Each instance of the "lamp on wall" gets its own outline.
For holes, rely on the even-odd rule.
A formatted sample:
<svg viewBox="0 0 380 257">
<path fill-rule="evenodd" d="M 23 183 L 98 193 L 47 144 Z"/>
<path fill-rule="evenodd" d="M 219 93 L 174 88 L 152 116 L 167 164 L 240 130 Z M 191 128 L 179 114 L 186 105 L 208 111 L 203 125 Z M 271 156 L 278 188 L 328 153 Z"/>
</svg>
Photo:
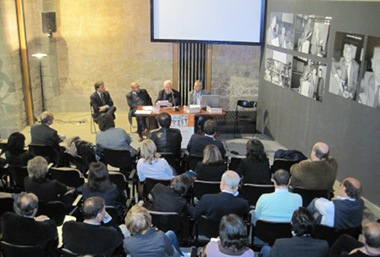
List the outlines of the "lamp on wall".
<svg viewBox="0 0 380 257">
<path fill-rule="evenodd" d="M 45 111 L 45 104 L 44 91 L 43 80 L 42 63 L 42 58 L 46 57 L 47 55 L 48 54 L 40 53 L 36 53 L 31 55 L 39 60 L 39 69 L 40 83 L 41 91 L 42 107 L 42 111 Z"/>
</svg>

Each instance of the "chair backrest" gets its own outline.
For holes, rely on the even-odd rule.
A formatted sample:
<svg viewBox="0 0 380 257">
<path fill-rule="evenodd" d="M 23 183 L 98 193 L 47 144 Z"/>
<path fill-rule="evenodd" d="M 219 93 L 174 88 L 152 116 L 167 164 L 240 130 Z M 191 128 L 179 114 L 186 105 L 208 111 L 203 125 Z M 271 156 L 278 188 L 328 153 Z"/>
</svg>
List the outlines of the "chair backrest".
<svg viewBox="0 0 380 257">
<path fill-rule="evenodd" d="M 105 148 L 102 152 L 102 159 L 105 163 L 117 168 L 119 168 L 119 170 L 123 172 L 126 171 L 130 171 L 129 172 L 134 168 L 134 164 L 131 157 L 130 152 L 127 150 L 121 150 L 109 149 Z"/>
<path fill-rule="evenodd" d="M 66 208 L 63 202 L 59 201 L 52 201 L 48 202 L 39 202 L 39 205 L 37 215 L 45 215 L 49 217 L 50 219 L 54 220 L 57 226 L 58 226 L 62 225 L 65 218 L 66 212 Z"/>
<path fill-rule="evenodd" d="M 29 151 L 33 152 L 35 155 L 44 157 L 47 161 L 49 163 L 56 163 L 59 157 L 57 155 L 57 150 L 55 147 L 46 145 L 34 144 L 29 144 L 28 147 Z"/>
<path fill-rule="evenodd" d="M 113 206 L 106 206 L 106 210 L 109 215 L 111 216 L 113 220 L 116 224 L 120 224 L 120 219 L 118 214 L 118 210 Z"/>
<path fill-rule="evenodd" d="M 45 256 L 45 252 L 43 248 L 42 247 L 38 245 L 32 246 L 18 245 L 6 242 L 7 241 L 1 241 L 0 244 L 5 257 L 43 257 Z"/>
<path fill-rule="evenodd" d="M 216 194 L 220 192 L 220 181 L 211 181 L 199 180 L 195 180 L 193 184 L 193 198 L 196 197 L 199 201 L 203 195 L 206 194 Z"/>
<path fill-rule="evenodd" d="M 6 212 L 12 212 L 14 211 L 13 207 L 13 203 L 14 201 L 12 197 L 0 197 L 0 217 Z"/>
<path fill-rule="evenodd" d="M 182 226 L 181 217 L 178 213 L 174 212 L 167 212 L 149 211 L 150 214 L 152 218 L 152 224 L 162 231 L 166 232 L 169 230 L 171 230 L 177 234 L 175 235 L 179 235 L 181 234 Z"/>
<path fill-rule="evenodd" d="M 292 191 L 293 193 L 297 193 L 300 195 L 301 195 L 303 202 L 303 207 L 307 207 L 314 198 L 321 197 L 328 199 L 329 197 L 330 190 L 312 190 L 300 188 L 293 188 Z"/>
<path fill-rule="evenodd" d="M 201 162 L 203 160 L 203 156 L 197 156 L 191 155 L 189 156 L 188 157 L 188 165 L 187 170 L 195 170 L 195 168 L 198 162 Z"/>
<path fill-rule="evenodd" d="M 171 180 L 159 180 L 150 178 L 146 178 L 144 184 L 144 196 L 146 196 L 147 197 L 155 185 L 159 183 L 165 185 L 165 186 L 169 186 L 171 182 Z"/>
<path fill-rule="evenodd" d="M 229 165 L 228 169 L 231 170 L 237 171 L 236 170 L 238 167 L 242 159 L 242 157 L 238 158 L 240 157 L 231 157 L 229 164 Z"/>
<path fill-rule="evenodd" d="M 181 174 L 185 171 L 184 170 L 182 166 L 182 161 L 181 157 L 176 154 L 170 153 L 159 153 L 161 157 L 165 159 L 169 164 L 172 168 L 174 168 L 177 174 Z"/>
<path fill-rule="evenodd" d="M 265 193 L 269 193 L 274 192 L 275 188 L 274 189 L 274 184 L 254 184 L 246 183 L 242 185 L 241 190 L 242 196 L 249 202 L 250 206 L 255 206 L 260 196 Z"/>
<path fill-rule="evenodd" d="M 271 167 L 271 172 L 273 173 L 279 169 L 283 169 L 288 171 L 289 172 L 292 165 L 297 163 L 301 161 L 302 160 L 293 160 L 285 159 L 279 158 L 281 159 L 275 159 Z"/>
<path fill-rule="evenodd" d="M 324 225 L 316 225 L 316 226 L 311 235 L 312 235 L 313 238 L 321 239 L 327 241 L 330 247 L 331 247 L 338 238 L 340 236 L 344 234 L 350 235 L 352 237 L 356 239 L 358 239 L 360 234 L 361 234 L 362 228 L 361 226 L 343 230 L 337 231 L 333 227 L 329 227 Z"/>
<path fill-rule="evenodd" d="M 220 221 L 212 220 L 207 218 L 207 217 L 203 215 L 199 217 L 198 217 L 195 222 L 196 243 L 198 245 L 204 244 L 208 242 L 210 238 L 214 238 L 218 237 L 219 233 L 219 225 Z M 203 241 L 201 237 L 205 237 Z"/>
<path fill-rule="evenodd" d="M 111 171 L 109 171 L 109 177 L 110 181 L 116 185 L 119 189 L 121 191 L 127 190 L 128 188 L 128 183 L 126 178 L 125 175 L 119 172 Z"/>
<path fill-rule="evenodd" d="M 68 186 L 77 188 L 78 187 L 84 184 L 84 179 L 80 171 L 74 168 L 66 167 L 51 167 L 49 170 L 50 177 Z"/>
<path fill-rule="evenodd" d="M 11 180 L 11 184 L 13 188 L 16 192 L 25 190 L 24 184 L 24 180 L 28 175 L 27 167 L 25 166 L 18 166 L 10 165 L 9 168 Z"/>
<path fill-rule="evenodd" d="M 260 220 L 258 220 L 253 228 L 255 232 L 252 234 L 270 245 L 273 245 L 276 239 L 281 238 L 288 238 L 292 237 L 292 233 L 291 232 L 292 228 L 290 222 L 288 223 L 276 222 L 271 222 Z"/>
<path fill-rule="evenodd" d="M 65 248 L 62 248 L 62 257 L 74 257 L 81 256 Z"/>
</svg>

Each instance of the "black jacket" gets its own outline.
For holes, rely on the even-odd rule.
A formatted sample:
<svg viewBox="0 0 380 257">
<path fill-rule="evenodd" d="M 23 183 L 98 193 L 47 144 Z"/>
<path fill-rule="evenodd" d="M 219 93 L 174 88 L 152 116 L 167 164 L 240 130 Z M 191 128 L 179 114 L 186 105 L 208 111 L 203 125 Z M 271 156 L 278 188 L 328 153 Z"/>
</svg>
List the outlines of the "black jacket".
<svg viewBox="0 0 380 257">
<path fill-rule="evenodd" d="M 175 128 L 165 128 L 161 127 L 161 128 L 151 131 L 148 136 L 149 139 L 153 140 L 156 145 L 157 149 L 157 152 L 161 153 L 165 153 L 177 155 L 179 156 L 181 152 L 181 148 L 182 136 L 180 130 Z"/>
</svg>

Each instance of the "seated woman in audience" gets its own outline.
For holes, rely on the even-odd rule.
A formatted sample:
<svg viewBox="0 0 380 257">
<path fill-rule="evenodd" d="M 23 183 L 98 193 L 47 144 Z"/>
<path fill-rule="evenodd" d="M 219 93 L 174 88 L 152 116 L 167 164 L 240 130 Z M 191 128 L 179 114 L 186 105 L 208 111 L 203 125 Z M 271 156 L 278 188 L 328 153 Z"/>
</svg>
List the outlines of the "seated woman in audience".
<svg viewBox="0 0 380 257">
<path fill-rule="evenodd" d="M 142 142 L 141 153 L 141 157 L 138 161 L 137 166 L 137 172 L 140 182 L 144 182 L 146 178 L 150 178 L 158 180 L 171 180 L 173 177 L 173 170 L 166 160 L 164 158 L 160 158 L 160 156 L 157 152 L 156 144 L 150 139 L 146 139 Z"/>
<path fill-rule="evenodd" d="M 178 257 L 183 255 L 178 245 L 177 239 L 174 232 L 169 230 L 165 233 L 152 226 L 152 219 L 147 209 L 139 205 L 134 205 L 129 211 L 125 219 L 126 227 L 132 235 L 124 239 L 124 249 L 125 253 L 131 256 L 173 256 Z"/>
<path fill-rule="evenodd" d="M 85 200 L 91 197 L 97 196 L 103 198 L 105 202 L 106 206 L 112 206 L 116 208 L 119 213 L 123 212 L 125 208 L 126 197 L 122 191 L 118 189 L 116 185 L 111 182 L 109 178 L 109 173 L 106 165 L 101 162 L 94 162 L 90 164 L 88 176 L 88 182 L 77 188 L 77 191 L 83 194 L 83 199 Z"/>
<path fill-rule="evenodd" d="M 220 181 L 223 174 L 227 169 L 227 166 L 222 157 L 222 155 L 218 147 L 211 144 L 206 146 L 203 152 L 203 158 L 202 162 L 198 162 L 195 168 L 195 171 L 197 175 L 197 179 L 199 180 L 216 181 Z"/>
<path fill-rule="evenodd" d="M 135 157 L 137 153 L 136 149 L 135 149 L 130 145 L 132 141 L 131 138 L 123 128 L 115 128 L 115 124 L 112 115 L 108 114 L 103 114 L 99 116 L 98 123 L 100 131 L 96 135 L 96 147 L 97 155 L 100 156 L 102 151 L 104 148 L 116 150 L 127 150 L 131 153 L 131 157 Z"/>
<path fill-rule="evenodd" d="M 265 152 L 264 146 L 260 140 L 256 139 L 252 139 L 247 142 L 246 147 L 247 151 L 246 158 L 242 159 L 236 171 L 243 179 L 244 183 L 265 184 L 271 184 L 271 174 L 270 170 L 269 161 Z"/>
<path fill-rule="evenodd" d="M 219 238 L 212 238 L 208 244 L 203 248 L 202 252 L 202 256 L 207 257 L 217 257 L 232 256 L 253 257 L 255 256 L 254 252 L 248 247 L 249 239 L 248 240 L 247 228 L 245 224 L 241 218 L 234 214 L 224 215 L 221 221 L 219 227 Z"/>
<path fill-rule="evenodd" d="M 22 166 L 26 166 L 28 161 L 34 157 L 36 156 L 31 152 L 26 150 L 25 149 L 25 137 L 22 133 L 16 132 L 10 135 L 8 139 L 7 145 L 8 149 L 5 153 L 5 157 L 7 161 L 8 164 L 13 165 Z"/>
</svg>

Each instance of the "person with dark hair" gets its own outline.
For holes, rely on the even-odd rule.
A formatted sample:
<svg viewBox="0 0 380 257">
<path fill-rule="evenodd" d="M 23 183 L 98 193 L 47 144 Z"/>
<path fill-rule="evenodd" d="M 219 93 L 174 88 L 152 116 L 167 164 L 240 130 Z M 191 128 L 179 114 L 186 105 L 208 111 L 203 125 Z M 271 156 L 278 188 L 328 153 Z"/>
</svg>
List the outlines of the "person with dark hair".
<svg viewBox="0 0 380 257">
<path fill-rule="evenodd" d="M 104 148 L 108 149 L 121 150 L 129 150 L 131 157 L 135 157 L 138 151 L 131 146 L 132 140 L 129 134 L 122 128 L 115 128 L 114 120 L 110 114 L 101 114 L 98 119 L 98 123 L 100 131 L 97 132 L 96 137 L 96 150 L 99 157 Z"/>
<path fill-rule="evenodd" d="M 82 208 L 83 222 L 70 221 L 63 223 L 63 247 L 79 255 L 88 254 L 96 256 L 112 256 L 113 252 L 120 246 L 121 246 L 124 238 L 123 234 L 118 225 L 113 221 L 111 216 L 107 213 L 104 199 L 100 197 L 90 197 L 84 201 Z"/>
<path fill-rule="evenodd" d="M 272 248 L 268 246 L 264 246 L 261 251 L 264 257 L 270 256 L 271 257 L 293 257 L 297 256 L 320 257 L 326 257 L 328 253 L 329 247 L 327 242 L 323 240 L 317 239 L 312 238 L 310 235 L 315 226 L 315 221 L 313 216 L 305 207 L 301 207 L 297 210 L 295 210 L 292 216 L 291 222 L 293 230 L 293 238 L 281 238 L 276 240 Z M 270 249 L 270 255 L 268 254 Z"/>
<path fill-rule="evenodd" d="M 218 147 L 212 144 L 208 144 L 205 148 L 203 152 L 203 160 L 197 163 L 195 167 L 196 176 L 198 180 L 215 181 L 220 181 L 223 174 L 226 170 L 227 166 Z"/>
<path fill-rule="evenodd" d="M 95 92 L 90 96 L 90 103 L 93 109 L 93 118 L 95 122 L 98 122 L 98 117 L 103 113 L 109 113 L 114 120 L 115 118 L 116 107 L 115 107 L 112 99 L 109 92 L 105 90 L 105 86 L 103 81 L 97 81 L 94 85 Z"/>
<path fill-rule="evenodd" d="M 146 89 L 141 89 L 139 84 L 136 82 L 132 82 L 130 86 L 131 86 L 131 90 L 126 96 L 127 101 L 128 105 L 130 108 L 128 115 L 128 119 L 130 124 L 132 124 L 132 117 L 136 117 L 136 118 L 137 122 L 137 131 L 139 138 L 138 140 L 141 141 L 143 140 L 143 131 L 147 131 L 147 128 L 146 117 L 138 117 L 134 116 L 138 106 L 141 106 L 152 105 L 152 101 L 150 96 Z"/>
<path fill-rule="evenodd" d="M 250 139 L 246 144 L 247 153 L 246 158 L 242 159 L 237 169 L 236 170 L 243 179 L 244 183 L 265 184 L 270 184 L 271 174 L 269 160 L 265 152 L 264 145 L 260 140 L 256 139 Z"/>
<path fill-rule="evenodd" d="M 171 122 L 171 117 L 167 112 L 163 112 L 157 115 L 156 119 L 160 127 L 159 129 L 153 130 L 148 134 L 148 139 L 153 140 L 157 148 L 157 152 L 163 154 L 172 154 L 176 156 L 181 156 L 181 148 L 182 138 L 181 131 L 176 128 L 170 128 Z"/>
<path fill-rule="evenodd" d="M 223 144 L 220 140 L 216 139 L 215 137 L 217 130 L 217 124 L 215 120 L 207 120 L 204 125 L 204 135 L 201 135 L 196 133 L 192 135 L 187 146 L 187 151 L 188 151 L 190 155 L 195 156 L 202 157 L 204 149 L 207 145 L 212 144 L 218 147 L 223 157 L 224 155 L 225 157 L 226 151 Z"/>
<path fill-rule="evenodd" d="M 272 181 L 275 187 L 275 192 L 261 195 L 256 203 L 256 207 L 252 214 L 252 223 L 255 224 L 257 220 L 261 220 L 273 222 L 290 222 L 293 212 L 297 209 L 302 206 L 302 199 L 299 194 L 291 193 L 288 189 L 290 177 L 288 171 L 280 169 L 274 173 Z"/>
<path fill-rule="evenodd" d="M 210 242 L 202 249 L 202 256 L 213 257 L 235 256 L 246 257 L 254 257 L 255 255 L 253 251 L 247 246 L 249 242 L 246 225 L 241 218 L 234 214 L 230 214 L 222 217 L 219 227 L 219 238 L 211 238 Z"/>
<path fill-rule="evenodd" d="M 32 152 L 25 150 L 25 136 L 21 133 L 17 132 L 13 132 L 9 137 L 7 142 L 7 146 L 8 150 L 5 153 L 5 157 L 8 164 L 13 165 L 22 166 L 26 166 L 28 161 L 28 160 L 32 159 L 35 155 Z"/>
<path fill-rule="evenodd" d="M 325 143 L 321 142 L 317 142 L 313 147 L 311 153 L 311 160 L 304 160 L 300 162 L 295 164 L 290 168 L 290 172 L 292 177 L 290 186 L 293 188 L 300 188 L 314 190 L 332 190 L 336 178 L 338 166 L 337 162 L 334 158 L 330 156 L 329 151 L 330 153 L 329 146 Z"/>
<path fill-rule="evenodd" d="M 360 198 L 361 188 L 361 184 L 359 180 L 352 177 L 348 177 L 343 180 L 339 187 L 337 194 L 337 198 L 333 200 L 329 200 L 324 198 L 316 198 L 309 204 L 308 209 L 317 217 L 316 219 L 318 223 L 326 226 L 333 227 L 338 231 L 353 228 L 359 227 L 362 221 L 364 209 L 364 201 Z"/>
<path fill-rule="evenodd" d="M 29 246 L 40 246 L 45 250 L 46 256 L 57 256 L 58 236 L 56 223 L 48 217 L 44 215 L 35 217 L 38 209 L 38 198 L 35 194 L 23 192 L 16 196 L 14 203 L 14 209 L 15 213 L 11 212 L 7 212 L 2 215 L 1 223 L 2 231 L 2 240 L 13 244 Z"/>
<path fill-rule="evenodd" d="M 159 104 L 159 101 L 168 101 L 167 106 L 172 107 L 172 106 L 176 107 L 177 106 L 181 106 L 181 98 L 180 94 L 177 90 L 173 89 L 173 85 L 172 81 L 168 80 L 165 80 L 163 84 L 163 89 L 159 91 L 158 96 L 155 102 L 156 105 Z"/>
<path fill-rule="evenodd" d="M 125 206 L 126 196 L 123 192 L 118 189 L 116 185 L 111 182 L 109 178 L 109 173 L 106 165 L 101 162 L 94 162 L 90 164 L 88 176 L 88 181 L 77 189 L 78 192 L 82 193 L 84 200 L 95 196 L 102 197 L 104 200 L 106 205 L 115 207 L 120 214 L 125 210 Z"/>
</svg>

